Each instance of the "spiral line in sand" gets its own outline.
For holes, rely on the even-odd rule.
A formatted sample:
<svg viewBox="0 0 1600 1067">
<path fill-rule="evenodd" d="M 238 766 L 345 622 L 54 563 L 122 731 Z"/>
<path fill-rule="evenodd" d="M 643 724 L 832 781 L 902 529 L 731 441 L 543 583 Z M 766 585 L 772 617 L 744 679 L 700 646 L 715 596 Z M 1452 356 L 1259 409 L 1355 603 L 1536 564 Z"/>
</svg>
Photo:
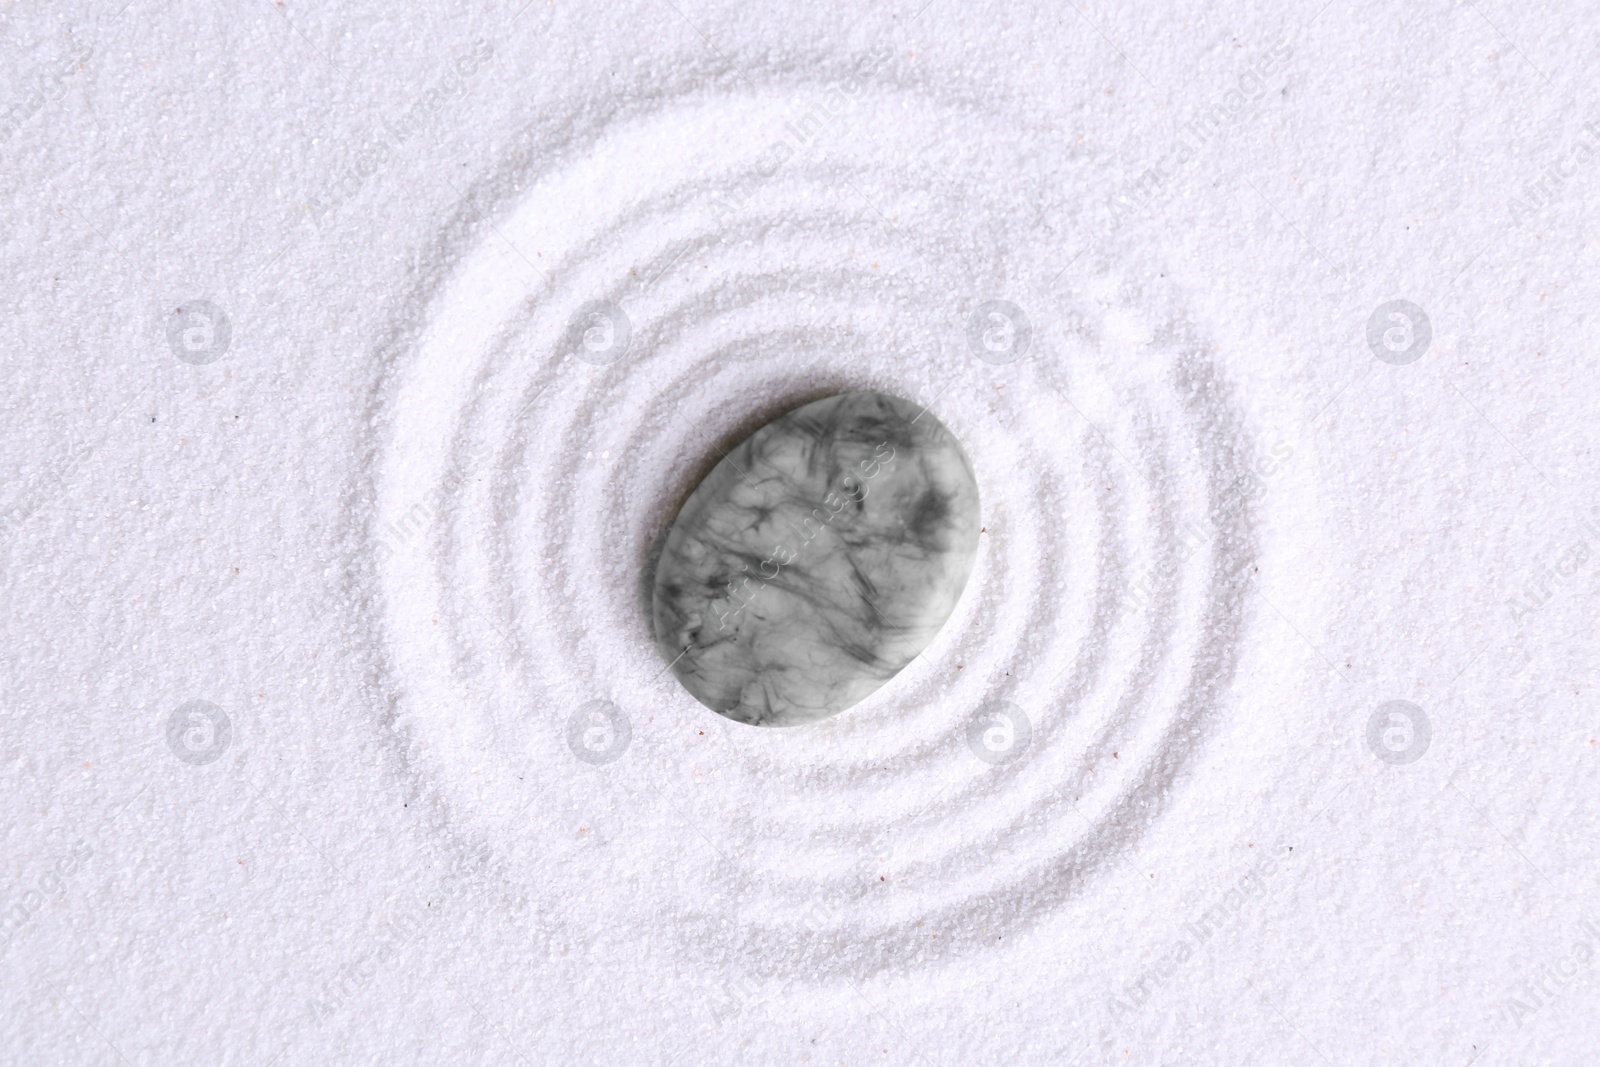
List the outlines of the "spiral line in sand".
<svg viewBox="0 0 1600 1067">
<path fill-rule="evenodd" d="M 937 103 L 912 89 L 873 85 L 808 151 L 773 167 L 767 148 L 787 115 L 827 106 L 827 86 L 800 82 L 764 92 L 702 94 L 617 122 L 558 156 L 519 166 L 517 187 L 434 288 L 420 335 L 405 341 L 385 393 L 373 536 L 382 595 L 385 665 L 414 758 L 460 818 L 558 901 L 605 889 L 618 928 L 637 923 L 726 966 L 776 953 L 817 974 L 856 973 L 927 957 L 1035 920 L 1069 897 L 1151 819 L 1231 674 L 1241 625 L 1237 574 L 1250 557 L 1249 507 L 1237 487 L 1248 454 L 1227 391 L 1181 308 L 1152 307 L 1131 269 L 1090 271 L 1073 292 L 1051 288 L 1067 255 L 1054 241 L 1016 247 L 990 235 L 1029 233 L 1031 218 L 1075 219 L 1071 175 L 1040 175 L 1005 117 Z M 844 716 L 792 731 L 754 730 L 709 713 L 680 688 L 653 651 L 642 594 L 654 543 L 682 500 L 725 449 L 780 412 L 816 397 L 865 387 L 927 403 L 962 440 L 978 473 L 986 529 L 969 589 L 938 640 L 895 681 Z M 1024 357 L 1001 365 L 976 358 L 968 343 L 973 313 L 999 299 L 1026 310 L 1032 335 Z M 629 718 L 629 749 L 615 760 L 575 761 L 568 742 L 572 709 L 609 700 Z M 1027 716 L 1027 750 L 1012 762 L 977 759 L 969 742 L 973 714 L 1003 700 Z M 882 127 L 925 132 L 927 151 L 906 159 L 871 137 Z M 597 850 L 576 836 L 591 821 L 632 839 L 631 849 Z"/>
</svg>

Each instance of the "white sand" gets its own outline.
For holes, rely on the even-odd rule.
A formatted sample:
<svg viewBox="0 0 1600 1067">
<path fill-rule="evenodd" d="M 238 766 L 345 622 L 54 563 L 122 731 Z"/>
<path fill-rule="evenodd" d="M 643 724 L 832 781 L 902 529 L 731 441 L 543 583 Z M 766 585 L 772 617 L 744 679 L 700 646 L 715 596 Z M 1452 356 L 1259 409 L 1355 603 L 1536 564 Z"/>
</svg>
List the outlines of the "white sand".
<svg viewBox="0 0 1600 1067">
<path fill-rule="evenodd" d="M 1595 1046 L 1597 727 L 1591 694 L 1600 515 L 1593 507 L 1596 180 L 1582 10 L 1321 8 L 1282 16 L 1236 5 L 749 8 L 658 3 L 427 14 L 378 5 L 167 10 L 0 14 L 7 203 L 3 526 L 7 628 L 0 1055 L 4 1062 L 1050 1063 L 1582 1063 Z M 847 388 L 885 389 L 927 405 L 962 439 L 978 473 L 986 532 L 967 594 L 926 656 L 862 705 L 820 725 L 779 732 L 728 723 L 690 699 L 652 651 L 640 583 L 660 529 L 723 449 L 789 406 Z M 1368 342 L 1368 318 L 1395 299 L 1421 308 L 1432 338 L 1415 362 Z M 968 326 L 995 299 L 1026 316 L 1027 349 L 1011 362 L 977 358 Z M 1391 700 L 1423 710 L 1426 750 L 1384 712 Z"/>
</svg>

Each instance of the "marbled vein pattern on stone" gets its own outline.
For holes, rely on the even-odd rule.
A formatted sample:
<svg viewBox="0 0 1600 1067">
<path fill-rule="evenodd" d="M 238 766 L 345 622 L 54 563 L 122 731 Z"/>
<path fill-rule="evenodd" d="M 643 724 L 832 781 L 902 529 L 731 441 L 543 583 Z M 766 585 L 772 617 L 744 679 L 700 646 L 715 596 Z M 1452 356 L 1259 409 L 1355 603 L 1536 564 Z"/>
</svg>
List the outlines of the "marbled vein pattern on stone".
<svg viewBox="0 0 1600 1067">
<path fill-rule="evenodd" d="M 971 465 L 957 439 L 930 413 L 904 400 L 874 391 L 828 397 L 785 414 L 742 441 L 697 487 L 673 523 L 658 565 L 653 596 L 654 631 L 659 649 L 682 684 L 703 704 L 736 721 L 767 726 L 799 725 L 834 715 L 872 694 L 925 648 L 951 614 L 971 573 L 979 538 L 979 496 Z"/>
</svg>

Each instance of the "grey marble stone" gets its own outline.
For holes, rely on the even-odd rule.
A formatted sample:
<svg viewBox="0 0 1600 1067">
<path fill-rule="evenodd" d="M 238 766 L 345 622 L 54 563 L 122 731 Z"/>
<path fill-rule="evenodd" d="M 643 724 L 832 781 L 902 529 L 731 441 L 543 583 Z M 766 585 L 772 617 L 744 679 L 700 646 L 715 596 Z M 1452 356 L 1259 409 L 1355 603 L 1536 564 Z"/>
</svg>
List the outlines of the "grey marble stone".
<svg viewBox="0 0 1600 1067">
<path fill-rule="evenodd" d="M 659 650 L 686 689 L 706 706 L 735 721 L 766 726 L 799 725 L 825 718 L 858 703 L 896 675 L 933 639 L 957 603 L 972 569 L 979 538 L 979 495 L 970 462 L 961 446 L 932 413 L 904 400 L 874 391 L 833 396 L 795 409 L 759 429 L 730 452 L 697 487 L 675 518 L 658 562 L 653 591 L 654 631 Z"/>
</svg>

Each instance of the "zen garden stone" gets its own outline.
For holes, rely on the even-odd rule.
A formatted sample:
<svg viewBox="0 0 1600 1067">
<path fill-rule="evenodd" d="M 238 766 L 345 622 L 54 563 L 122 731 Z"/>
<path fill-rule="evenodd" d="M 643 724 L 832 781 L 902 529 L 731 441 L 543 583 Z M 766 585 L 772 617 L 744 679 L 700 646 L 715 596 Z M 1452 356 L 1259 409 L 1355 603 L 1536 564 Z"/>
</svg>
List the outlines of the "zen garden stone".
<svg viewBox="0 0 1600 1067">
<path fill-rule="evenodd" d="M 973 567 L 979 536 L 979 495 L 972 467 L 961 445 L 931 413 L 904 400 L 872 391 L 829 397 L 793 410 L 759 429 L 730 452 L 691 493 L 671 527 L 656 572 L 652 603 L 657 647 L 681 683 L 701 703 L 734 721 L 765 726 L 794 726 L 821 720 L 860 702 L 895 676 L 931 642 L 955 608 Z"/>
</svg>

